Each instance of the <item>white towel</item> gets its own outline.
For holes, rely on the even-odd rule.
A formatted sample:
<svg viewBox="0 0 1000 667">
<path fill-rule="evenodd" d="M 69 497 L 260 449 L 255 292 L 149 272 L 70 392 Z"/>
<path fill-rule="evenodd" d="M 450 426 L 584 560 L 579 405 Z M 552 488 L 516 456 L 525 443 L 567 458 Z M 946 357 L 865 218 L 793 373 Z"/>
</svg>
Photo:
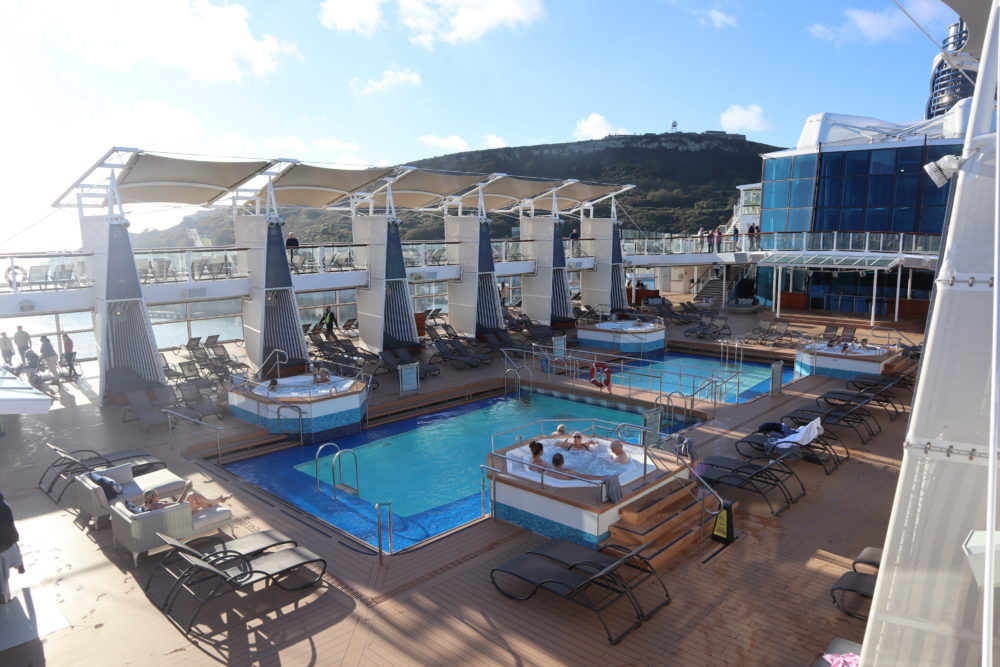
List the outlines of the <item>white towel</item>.
<svg viewBox="0 0 1000 667">
<path fill-rule="evenodd" d="M 773 442 L 772 447 L 785 448 L 806 445 L 810 443 L 823 433 L 823 428 L 820 423 L 820 418 L 817 418 L 812 421 L 802 426 L 791 434 Z"/>
</svg>

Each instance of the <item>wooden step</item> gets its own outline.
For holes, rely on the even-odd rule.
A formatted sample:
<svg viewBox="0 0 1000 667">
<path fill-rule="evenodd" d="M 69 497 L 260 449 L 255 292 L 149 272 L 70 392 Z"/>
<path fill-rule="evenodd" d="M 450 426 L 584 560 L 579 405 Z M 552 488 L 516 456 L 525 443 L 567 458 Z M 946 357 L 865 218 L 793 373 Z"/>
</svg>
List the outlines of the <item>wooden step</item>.
<svg viewBox="0 0 1000 667">
<path fill-rule="evenodd" d="M 647 518 L 642 523 L 633 525 L 617 522 L 609 527 L 610 541 L 618 543 L 638 545 L 686 530 L 697 521 L 702 512 L 702 500 L 696 500 L 689 497 L 689 503 L 679 508 L 669 508 Z"/>
<path fill-rule="evenodd" d="M 681 499 L 686 498 L 690 500 L 691 496 L 688 490 L 693 483 L 690 479 L 676 478 L 658 489 L 621 508 L 620 513 L 620 521 L 630 525 L 636 525 L 643 522 L 644 518 L 657 513 L 669 507 L 673 504 L 683 502 Z"/>
<path fill-rule="evenodd" d="M 705 518 L 705 521 L 693 526 L 687 531 L 669 541 L 658 542 L 645 551 L 649 553 L 647 557 L 651 565 L 656 569 L 660 571 L 673 567 L 690 548 L 702 542 L 702 533 L 707 540 L 707 534 L 715 517 L 710 515 Z"/>
</svg>

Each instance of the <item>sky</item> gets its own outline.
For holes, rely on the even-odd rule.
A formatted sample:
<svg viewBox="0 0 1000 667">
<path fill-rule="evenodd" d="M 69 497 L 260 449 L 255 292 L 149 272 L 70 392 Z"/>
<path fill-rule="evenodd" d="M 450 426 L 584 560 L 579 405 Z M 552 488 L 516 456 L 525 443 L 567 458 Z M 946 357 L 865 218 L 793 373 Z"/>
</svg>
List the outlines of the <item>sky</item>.
<svg viewBox="0 0 1000 667">
<path fill-rule="evenodd" d="M 666 132 L 675 120 L 680 131 L 726 130 L 772 146 L 793 147 L 808 115 L 824 111 L 897 121 L 922 119 L 936 47 L 891 0 L 285 0 L 6 0 L 0 4 L 0 77 L 7 101 L 0 130 L 6 211 L 0 224 L 0 252 L 72 249 L 80 245 L 76 211 L 52 208 L 50 204 L 112 146 L 201 155 L 284 158 L 342 166 L 389 165 L 465 150 L 591 139 L 614 133 Z M 937 42 L 957 17 L 939 0 L 898 0 Z M 162 206 L 157 212 L 131 211 L 132 230 L 169 226 L 191 211 Z"/>
</svg>

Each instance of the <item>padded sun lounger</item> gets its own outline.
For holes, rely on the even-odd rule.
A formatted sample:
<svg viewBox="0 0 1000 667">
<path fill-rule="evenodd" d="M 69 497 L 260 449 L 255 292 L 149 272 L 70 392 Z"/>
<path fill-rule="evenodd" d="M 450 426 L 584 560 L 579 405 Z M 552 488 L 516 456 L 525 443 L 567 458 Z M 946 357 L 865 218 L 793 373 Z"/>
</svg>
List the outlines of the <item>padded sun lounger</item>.
<svg viewBox="0 0 1000 667">
<path fill-rule="evenodd" d="M 457 371 L 469 367 L 478 367 L 482 362 L 477 358 L 470 355 L 462 354 L 456 352 L 449 348 L 444 339 L 436 339 L 432 341 L 443 362 L 450 363 Z"/>
<path fill-rule="evenodd" d="M 326 560 L 307 549 L 297 546 L 290 548 L 249 557 L 234 553 L 224 563 L 219 559 L 213 560 L 184 550 L 176 552 L 186 563 L 185 568 L 172 590 L 172 596 L 164 602 L 163 609 L 169 620 L 180 626 L 185 634 L 189 634 L 201 610 L 207 603 L 228 593 L 237 591 L 252 592 L 256 583 L 274 584 L 286 590 L 300 590 L 318 584 L 326 570 Z M 174 605 L 184 592 L 195 599 L 196 609 L 187 623 L 182 623 L 171 615 Z M 286 585 L 285 580 L 302 574 L 304 580 L 296 585 Z M 256 592 L 267 591 L 266 587 Z"/>
<path fill-rule="evenodd" d="M 456 354 L 468 356 L 477 359 L 480 363 L 490 365 L 494 358 L 489 354 L 481 353 L 465 345 L 463 339 L 453 338 L 443 341 L 445 345 L 451 348 Z"/>
<path fill-rule="evenodd" d="M 889 392 L 887 388 L 880 388 L 872 391 L 860 390 L 833 390 L 826 392 L 817 399 L 817 403 L 823 402 L 829 405 L 858 405 L 862 404 L 880 408 L 888 414 L 891 420 L 898 418 L 902 412 L 902 403 L 898 402 L 895 396 Z"/>
<path fill-rule="evenodd" d="M 543 589 L 570 601 L 586 607 L 595 613 L 606 633 L 610 643 L 614 645 L 642 623 L 642 612 L 628 588 L 622 581 L 616 571 L 626 559 L 621 559 L 595 573 L 589 575 L 581 571 L 568 568 L 547 558 L 524 553 L 491 570 L 490 577 L 495 588 L 503 595 L 515 600 L 526 600 L 532 597 L 539 589 Z M 631 604 L 635 619 L 626 629 L 617 635 L 612 633 L 602 613 L 624 597 Z M 515 592 L 516 586 L 508 586 L 501 582 L 507 578 L 518 580 L 531 586 L 530 590 L 523 594 Z M 593 594 L 599 594 L 600 598 L 594 598 Z"/>
<path fill-rule="evenodd" d="M 858 565 L 865 565 L 873 568 L 877 571 L 880 567 L 883 551 L 883 547 L 866 547 L 861 552 L 852 562 L 852 570 L 857 571 Z"/>
<path fill-rule="evenodd" d="M 710 484 L 722 484 L 750 491 L 759 495 L 765 500 L 772 514 L 776 515 L 798 500 L 806 493 L 800 479 L 786 463 L 789 454 L 785 454 L 763 465 L 723 456 L 711 456 L 700 460 L 697 471 L 698 475 Z M 786 503 L 776 512 L 767 493 L 778 490 Z M 794 494 L 785 483 L 792 479 L 795 480 L 800 488 L 799 492 Z"/>
<path fill-rule="evenodd" d="M 671 602 L 670 594 L 664 582 L 650 562 L 641 555 L 648 545 L 633 549 L 620 545 L 605 544 L 597 551 L 569 541 L 557 539 L 551 539 L 531 549 L 527 553 L 545 557 L 571 569 L 575 569 L 588 574 L 593 574 L 613 565 L 624 557 L 629 558 L 620 564 L 619 571 L 620 580 L 631 590 L 635 591 L 639 585 L 651 578 L 655 579 L 663 591 L 664 599 L 648 612 L 640 608 L 642 619 L 647 621 L 659 610 Z"/>
<path fill-rule="evenodd" d="M 820 417 L 800 427 L 796 433 L 782 438 L 772 438 L 766 433 L 758 432 L 742 437 L 734 443 L 738 452 L 749 460 L 764 458 L 771 459 L 781 455 L 787 451 L 799 450 L 803 460 L 822 466 L 826 474 L 830 474 L 841 464 L 841 457 L 831 444 L 822 438 L 823 430 L 819 425 Z M 850 455 L 844 447 L 845 460 Z"/>
<path fill-rule="evenodd" d="M 871 574 L 848 571 L 840 577 L 831 589 L 831 597 L 834 604 L 843 612 L 853 617 L 863 620 L 867 620 L 867 614 L 863 614 L 846 605 L 846 593 L 852 593 L 867 599 L 873 598 L 876 580 L 876 576 Z"/>
<path fill-rule="evenodd" d="M 392 353 L 396 356 L 400 363 L 407 364 L 417 363 L 419 366 L 419 371 L 421 378 L 428 375 L 435 376 L 440 375 L 442 369 L 435 365 L 425 363 L 412 357 L 406 348 L 395 348 Z"/>
<path fill-rule="evenodd" d="M 133 477 L 145 474 L 166 468 L 166 463 L 144 452 L 136 450 L 126 450 L 102 454 L 90 449 L 82 449 L 66 451 L 50 443 L 44 443 L 58 456 L 43 472 L 38 482 L 38 487 L 51 498 L 58 503 L 77 475 L 87 472 L 115 467 L 123 463 L 131 463 Z M 56 485 L 61 481 L 62 485 L 57 492 Z M 51 473 L 52 477 L 46 482 L 46 476 Z"/>
</svg>

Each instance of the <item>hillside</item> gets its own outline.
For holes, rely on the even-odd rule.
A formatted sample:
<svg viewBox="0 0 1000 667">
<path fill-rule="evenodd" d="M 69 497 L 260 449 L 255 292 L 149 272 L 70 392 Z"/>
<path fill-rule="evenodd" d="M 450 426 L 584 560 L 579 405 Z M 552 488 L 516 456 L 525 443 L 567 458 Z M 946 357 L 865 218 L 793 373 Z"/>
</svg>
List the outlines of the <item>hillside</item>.
<svg viewBox="0 0 1000 667">
<path fill-rule="evenodd" d="M 761 168 L 760 154 L 778 149 L 772 146 L 748 141 L 742 135 L 707 132 L 610 136 L 600 140 L 470 151 L 406 163 L 425 168 L 544 177 L 569 178 L 619 184 L 635 184 L 636 188 L 620 198 L 624 219 L 645 231 L 668 232 L 689 232 L 727 222 L 736 198 L 735 185 L 759 181 Z M 136 248 L 192 246 L 191 231 L 212 244 L 232 244 L 234 237 L 229 209 L 218 209 L 187 216 L 181 224 L 166 230 L 134 233 L 133 244 Z M 291 208 L 282 210 L 287 232 L 295 232 L 303 243 L 351 241 L 348 215 L 338 212 Z M 406 239 L 443 239 L 443 226 L 439 216 L 404 211 L 402 230 Z M 516 221 L 513 216 L 495 216 L 493 234 L 497 237 L 508 236 Z"/>
</svg>

